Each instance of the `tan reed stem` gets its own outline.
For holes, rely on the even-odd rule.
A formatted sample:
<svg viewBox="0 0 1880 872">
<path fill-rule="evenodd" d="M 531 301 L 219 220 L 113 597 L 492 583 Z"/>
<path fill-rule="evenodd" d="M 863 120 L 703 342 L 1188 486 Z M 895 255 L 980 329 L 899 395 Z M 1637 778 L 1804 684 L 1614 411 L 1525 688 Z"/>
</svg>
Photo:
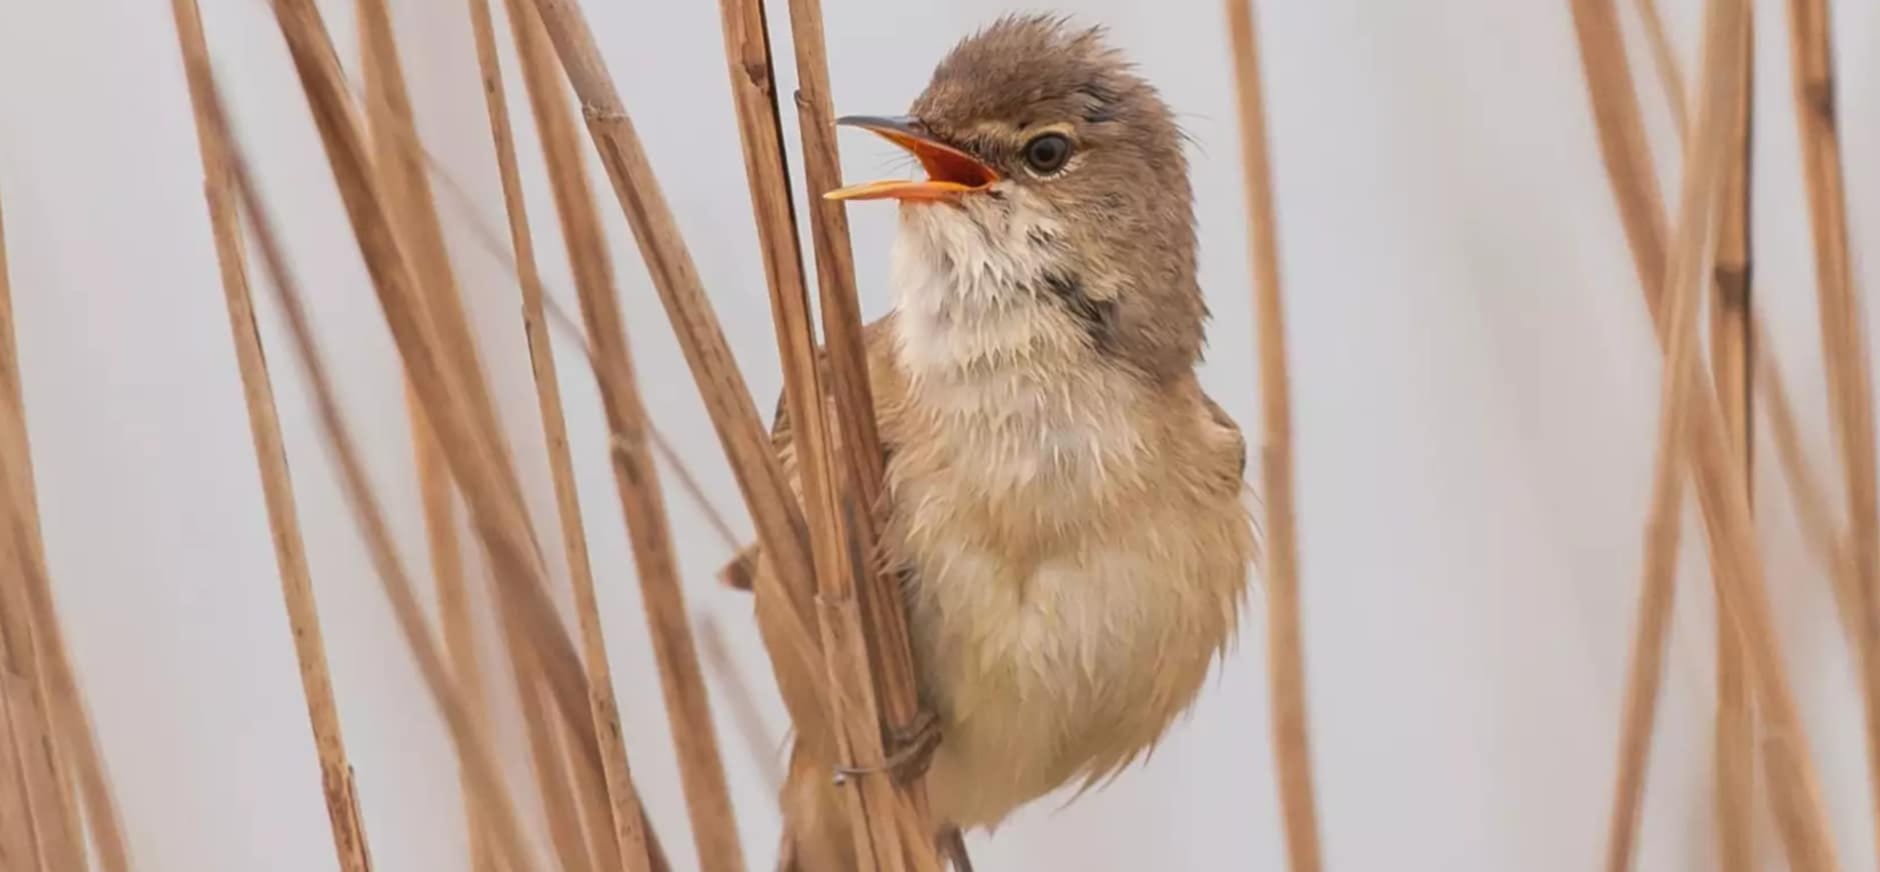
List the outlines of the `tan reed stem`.
<svg viewBox="0 0 1880 872">
<path fill-rule="evenodd" d="M 637 823 L 642 812 L 627 769 L 625 748 L 594 593 L 591 566 L 573 473 L 559 383 L 544 315 L 545 294 L 534 253 L 490 7 L 487 0 L 470 0 L 469 9 L 480 75 L 498 166 L 515 266 L 522 293 L 523 321 L 554 489 L 565 558 L 574 591 L 590 691 L 590 716 L 600 743 L 600 806 L 588 801 L 584 808 L 592 857 L 604 869 L 619 869 L 627 846 L 619 842 L 614 818 Z"/>
<path fill-rule="evenodd" d="M 187 72 L 203 171 L 205 196 L 273 543 L 303 691 L 320 764 L 324 796 L 336 852 L 342 872 L 367 872 L 371 865 L 364 833 L 358 830 L 358 799 L 345 747 L 284 446 L 248 280 L 237 196 L 233 189 L 225 143 L 210 135 L 206 116 L 209 84 L 205 64 L 189 64 Z M 197 0 L 171 0 L 180 45 L 185 56 L 208 57 Z"/>
<path fill-rule="evenodd" d="M 1735 615 L 1736 631 L 1742 636 L 1754 692 L 1770 727 L 1763 745 L 1779 832 L 1792 866 L 1799 870 L 1832 869 L 1836 865 L 1800 716 L 1782 664 L 1742 468 L 1733 461 L 1714 390 L 1708 379 L 1702 379 L 1694 394 L 1695 407 L 1688 426 L 1696 488 L 1707 535 L 1720 602 Z M 1663 207 L 1657 191 L 1612 0 L 1570 0 L 1604 159 L 1640 279 L 1642 293 L 1662 343 L 1668 343 L 1662 280 L 1665 260 Z"/>
<path fill-rule="evenodd" d="M 1654 70 L 1673 116 L 1675 126 L 1681 138 L 1686 137 L 1690 123 L 1686 90 L 1683 77 L 1657 0 L 1636 0 L 1636 5 L 1644 27 Z"/>
<path fill-rule="evenodd" d="M 440 623 L 453 678 L 467 706 L 487 735 L 488 725 L 484 679 L 476 648 L 476 637 L 467 584 L 465 580 L 454 495 L 441 447 L 424 416 L 420 401 L 407 383 L 407 404 L 417 478 Z M 464 809 L 472 872 L 498 872 L 479 808 L 465 790 Z M 469 773 L 460 772 L 460 782 L 467 784 Z"/>
<path fill-rule="evenodd" d="M 1851 646 L 1858 644 L 1858 601 L 1852 555 L 1844 538 L 1838 535 L 1825 490 L 1804 449 L 1792 406 L 1774 354 L 1762 332 L 1759 328 L 1751 344 L 1755 352 L 1757 405 L 1768 422 L 1777 459 L 1789 486 L 1791 501 L 1806 543 L 1822 570 L 1829 576 L 1844 632 Z"/>
<path fill-rule="evenodd" d="M 1667 229 L 1663 199 L 1653 167 L 1629 60 L 1626 53 L 1614 0 L 1566 0 L 1572 12 L 1583 71 L 1588 85 L 1601 153 L 1619 208 L 1634 266 L 1661 342 L 1665 342 L 1661 309 Z"/>
<path fill-rule="evenodd" d="M 77 834 L 78 809 L 73 805 L 74 785 L 91 838 L 92 857 L 105 872 L 128 872 L 129 862 L 121 821 L 92 724 L 72 666 L 53 598 L 37 506 L 9 287 L 4 252 L 0 252 L 0 391 L 0 464 L 16 469 L 0 508 L 10 510 L 18 527 L 13 543 L 18 570 L 11 574 L 17 589 L 3 600 L 12 613 L 23 599 L 26 608 L 17 612 L 23 647 L 30 647 L 34 671 L 29 677 L 46 724 L 53 753 L 65 755 L 64 766 L 54 761 L 51 773 L 57 811 L 50 830 L 61 857 L 82 868 L 86 854 Z M 0 557 L 8 546 L 0 544 Z"/>
<path fill-rule="evenodd" d="M 1735 124 L 1730 134 L 1730 162 L 1723 194 L 1721 223 L 1714 254 L 1711 337 L 1713 379 L 1717 386 L 1724 425 L 1743 470 L 1745 484 L 1754 511 L 1752 328 L 1750 245 L 1754 59 L 1753 12 L 1743 26 Z M 1719 599 L 1717 611 L 1717 668 L 1718 694 L 1715 721 L 1715 755 L 1719 861 L 1722 872 L 1751 872 L 1754 865 L 1753 825 L 1755 782 L 1753 709 L 1743 643 L 1734 631 L 1736 618 Z M 1668 56 L 1660 65 L 1663 75 L 1682 82 Z"/>
<path fill-rule="evenodd" d="M 1703 49 L 1704 76 L 1695 135 L 1686 147 L 1678 224 L 1665 287 L 1669 293 L 1660 419 L 1637 622 L 1621 728 L 1617 781 L 1608 832 L 1606 867 L 1610 872 L 1624 872 L 1632 867 L 1674 590 L 1688 441 L 1684 440 L 1692 390 L 1704 381 L 1698 366 L 1697 303 L 1709 237 L 1716 225 L 1725 175 L 1733 154 L 1731 137 L 1744 79 L 1740 72 L 1747 58 L 1741 50 L 1748 11 L 1743 0 L 1711 0 Z"/>
<path fill-rule="evenodd" d="M 581 105 L 587 126 L 620 205 L 629 222 L 724 449 L 772 569 L 764 583 L 777 583 L 793 608 L 780 612 L 785 650 L 773 652 L 773 660 L 795 656 L 801 668 L 814 673 L 822 659 L 811 630 L 816 613 L 812 601 L 814 571 L 803 517 L 761 426 L 750 395 L 642 147 L 577 4 L 571 0 L 533 0 Z"/>
<path fill-rule="evenodd" d="M 714 675 L 721 688 L 718 697 L 726 701 L 729 716 L 746 746 L 746 751 L 759 771 L 760 777 L 773 796 L 782 786 L 784 776 L 779 764 L 777 740 L 767 729 L 754 701 L 755 696 L 724 641 L 722 628 L 710 613 L 701 613 L 696 616 L 701 654 L 708 674 Z"/>
<path fill-rule="evenodd" d="M 881 714 L 865 711 L 897 737 L 909 734 L 923 715 L 905 605 L 898 577 L 874 557 L 880 553 L 878 520 L 883 502 L 884 457 L 878 435 L 845 204 L 815 196 L 808 200 L 818 280 L 820 310 L 838 432 L 834 445 L 844 446 L 833 479 L 842 532 L 869 561 L 856 568 L 867 660 Z M 806 182 L 815 195 L 842 185 L 823 20 L 820 0 L 789 0 L 791 31 L 798 76 L 797 104 Z M 928 816 L 924 780 L 917 779 L 904 787 L 901 795 L 923 820 Z M 768 40 L 760 8 L 757 15 L 744 15 L 758 41 L 747 39 L 747 52 L 762 47 L 764 64 L 769 64 Z M 906 849 L 937 863 L 932 838 L 909 844 Z M 770 113 L 752 116 L 777 121 L 775 92 L 752 93 L 764 97 Z M 869 767 L 872 751 L 864 746 L 860 765 Z M 877 786 L 863 782 L 864 793 Z M 778 169 L 786 169 L 778 154 Z"/>
<path fill-rule="evenodd" d="M 511 674 L 519 712 L 528 728 L 526 735 L 533 770 L 537 779 L 549 830 L 550 841 L 560 872 L 591 872 L 597 862 L 616 868 L 618 863 L 608 863 L 614 856 L 613 848 L 607 842 L 592 843 L 586 837 L 581 814 L 583 809 L 592 809 L 602 815 L 608 814 L 604 794 L 597 790 L 592 799 L 577 794 L 582 782 L 573 781 L 564 752 L 563 731 L 552 706 L 545 706 L 537 691 L 541 675 L 524 629 L 515 620 L 500 620 L 504 642 L 510 656 Z M 599 847 L 604 853 L 594 854 L 590 848 Z"/>
<path fill-rule="evenodd" d="M 33 602 L 32 579 L 45 571 L 43 546 L 33 505 L 31 464 L 5 249 L 4 224 L 0 218 L 0 463 L 24 471 L 23 479 L 27 550 L 14 553 L 10 531 L 0 535 L 0 565 L 8 570 L 0 575 L 0 629 L 4 629 L 4 662 L 0 664 L 0 681 L 6 681 L 3 691 L 14 697 L 17 717 L 15 739 L 25 744 L 22 763 L 39 864 L 50 870 L 83 869 L 84 852 L 80 813 L 68 761 L 61 758 L 59 737 L 61 726 L 53 676 Z M 9 517 L 14 503 L 10 491 L 0 496 L 0 517 Z M 12 686 L 16 677 L 25 689 Z M 29 572 L 28 564 L 40 568 Z"/>
<path fill-rule="evenodd" d="M 916 702 L 910 670 L 888 668 L 872 673 L 859 601 L 890 604 L 900 650 L 888 651 L 879 637 L 874 654 L 910 661 L 898 591 L 872 561 L 851 561 L 850 554 L 875 555 L 874 515 L 881 467 L 859 317 L 856 313 L 847 229 L 840 206 L 814 197 L 814 227 L 829 344 L 828 368 L 835 377 L 833 400 L 825 388 L 801 258 L 776 101 L 769 36 L 761 2 L 721 0 L 720 12 L 746 168 L 785 377 L 785 407 L 792 436 L 786 466 L 796 464 L 811 530 L 823 627 L 824 662 L 836 692 L 826 712 L 792 712 L 798 736 L 831 749 L 844 768 L 871 771 L 870 775 L 841 781 L 857 858 L 866 869 L 901 869 L 909 850 L 933 852 L 930 836 L 904 844 L 887 816 L 900 800 L 887 776 L 878 704 L 906 691 L 906 711 L 888 711 L 890 730 L 911 727 Z M 798 40 L 806 163 L 811 190 L 831 190 L 838 181 L 817 10 L 792 3 Z M 857 593 L 863 576 L 889 582 L 888 590 Z M 847 418 L 865 418 L 867 424 L 832 433 Z M 856 459 L 846 470 L 837 457 Z M 913 795 L 924 807 L 924 795 L 917 787 Z M 821 83 L 811 84 L 812 70 L 820 73 Z M 802 54 L 807 39 L 813 55 Z"/>
<path fill-rule="evenodd" d="M 30 684 L 8 673 L 0 675 L 0 746 L 5 750 L 0 755 L 0 868 L 45 872 L 54 867 L 45 859 L 37 834 L 39 826 L 33 800 L 33 765 L 28 748 L 44 747 L 45 737 L 35 730 L 37 717 L 17 711 L 17 707 L 30 706 Z"/>
<path fill-rule="evenodd" d="M 356 3 L 369 133 L 373 134 L 374 158 L 386 205 L 414 268 L 417 308 L 428 318 L 441 341 L 438 347 L 459 377 L 483 384 L 481 365 L 458 290 L 425 168 L 401 142 L 417 139 L 416 124 L 386 0 L 360 0 Z M 498 613 L 532 761 L 532 767 L 556 856 L 565 870 L 587 872 L 580 824 L 554 737 L 555 726 L 536 702 L 532 684 L 541 677 L 535 660 L 527 654 L 528 635 L 511 610 L 501 608 Z M 506 457 L 501 424 L 485 391 L 470 390 L 472 419 Z M 439 586 L 465 589 L 460 562 L 454 554 L 439 566 Z M 447 536 L 449 548 L 456 548 L 455 521 L 447 511 L 443 517 L 426 517 L 434 535 Z M 435 437 L 424 444 L 442 453 L 442 445 Z M 414 423 L 414 429 L 430 429 L 428 423 Z M 441 576 L 444 571 L 455 572 L 455 579 Z"/>
<path fill-rule="evenodd" d="M 598 856 L 610 859 L 609 867 L 618 868 L 624 856 L 637 869 L 647 853 L 639 823 L 643 814 L 630 774 L 599 617 L 591 567 L 576 487 L 558 378 L 546 322 L 544 293 L 530 232 L 488 0 L 471 0 L 471 14 L 510 230 L 522 291 L 523 317 L 568 566 L 576 603 L 590 685 L 590 714 L 602 743 L 601 758 L 608 808 L 589 819 L 596 835 L 605 834 L 604 845 L 597 845 Z M 512 2 L 507 8 L 519 52 L 526 59 L 540 54 L 532 12 Z"/>
<path fill-rule="evenodd" d="M 462 391 L 471 415 L 506 462 L 509 456 L 505 433 L 486 386 L 484 370 L 461 298 L 422 155 L 401 144 L 419 141 L 414 114 L 403 71 L 387 0 L 357 0 L 357 8 L 367 119 L 366 130 L 379 139 L 372 144 L 386 206 L 393 214 L 393 229 L 402 234 L 402 247 L 414 267 L 418 306 L 427 311 L 439 339 L 438 351 L 472 388 Z M 506 487 L 520 495 L 520 484 L 509 462 L 497 465 Z"/>
<path fill-rule="evenodd" d="M 575 746 L 589 766 L 599 766 L 587 710 L 587 683 L 572 643 L 546 593 L 545 573 L 516 478 L 494 429 L 478 420 L 493 414 L 487 395 L 474 402 L 463 395 L 484 390 L 473 369 L 461 366 L 466 350 L 444 351 L 414 271 L 393 228 L 391 213 L 346 93 L 337 58 L 318 11 L 310 0 L 273 0 L 276 16 L 294 61 L 380 303 L 412 385 L 423 402 L 503 593 L 503 611 L 524 622 L 563 718 L 581 734 Z"/>
<path fill-rule="evenodd" d="M 491 227 L 478 202 L 466 192 L 463 186 L 412 132 L 398 137 L 402 147 L 411 150 L 416 159 L 422 161 L 431 175 L 453 199 L 460 215 L 466 219 L 466 227 L 483 251 L 497 260 L 520 284 L 525 280 L 513 249 Z M 727 549 L 734 552 L 740 549 L 738 537 L 733 533 L 722 512 L 706 494 L 696 475 L 655 424 L 649 428 L 650 438 L 662 459 L 671 466 L 687 496 L 704 516 Z M 567 314 L 549 291 L 552 287 L 538 275 L 532 280 L 544 290 L 544 310 L 547 322 L 564 329 L 564 337 L 580 345 L 585 358 L 592 366 L 592 355 L 577 323 Z"/>
<path fill-rule="evenodd" d="M 565 92 L 553 74 L 553 58 L 537 19 L 519 2 L 510 6 L 519 51 L 593 353 L 612 445 L 611 455 L 618 497 L 625 517 L 680 768 L 681 777 L 701 867 L 712 872 L 743 870 L 744 863 L 707 694 L 686 610 L 661 489 L 648 442 L 648 418 L 638 387 L 629 343 L 617 302 L 612 269 L 596 204 L 587 182 L 575 125 L 566 110 Z M 575 588 L 581 611 L 592 620 L 590 659 L 604 660 L 591 581 Z"/>
<path fill-rule="evenodd" d="M 661 460 L 667 465 L 678 479 L 681 487 L 728 551 L 737 552 L 740 548 L 739 538 L 732 530 L 724 515 L 707 496 L 700 481 L 656 425 L 649 422 L 648 433 L 650 442 Z"/>
<path fill-rule="evenodd" d="M 19 492 L 18 473 L 25 468 L 0 462 L 0 488 L 4 488 L 5 502 L 0 508 L 0 521 L 4 521 L 5 529 L 0 531 L 6 540 L 0 555 L 12 558 L 5 568 L 9 574 L 26 581 L 41 572 L 43 567 L 27 556 L 32 548 L 30 523 L 25 519 L 30 506 L 26 505 Z M 40 853 L 37 860 L 40 868 L 48 870 L 58 869 L 53 857 L 60 856 L 58 862 L 69 863 L 64 868 L 83 869 L 81 852 L 58 855 Z M 43 718 L 26 719 L 27 740 L 50 747 L 55 745 L 55 736 L 34 729 Z M 24 681 L 14 682 L 11 675 L 0 675 L 8 683 L 3 692 L 10 696 L 24 696 L 21 691 L 30 689 L 30 684 Z M 55 792 L 56 788 L 49 777 L 40 780 L 36 790 L 27 789 L 42 797 Z M 60 850 L 71 850 L 80 846 L 68 843 Z M 43 840 L 38 844 L 43 853 L 49 846 Z M 56 812 L 56 804 L 44 810 Z M 59 836 L 48 833 L 53 839 Z"/>
<path fill-rule="evenodd" d="M 1267 591 L 1272 744 L 1291 869 L 1295 872 L 1316 872 L 1322 865 L 1310 756 L 1295 518 L 1290 399 L 1281 281 L 1256 22 L 1251 0 L 1228 0 L 1226 6 L 1241 127 L 1242 165 L 1247 187 L 1263 421 L 1262 467 L 1267 529 L 1265 579 Z"/>
<path fill-rule="evenodd" d="M 1838 129 L 1830 12 L 1826 0 L 1788 0 L 1794 98 L 1814 241 L 1819 319 L 1829 392 L 1829 402 L 1846 482 L 1848 533 L 1856 580 L 1858 660 L 1864 698 L 1869 771 L 1876 821 L 1880 822 L 1880 497 L 1877 493 L 1873 397 L 1866 338 L 1861 324 L 1865 314 L 1850 261 L 1845 186 Z M 1876 823 L 1875 838 L 1880 841 L 1880 824 Z"/>
<path fill-rule="evenodd" d="M 310 388 L 320 426 L 340 475 L 341 486 L 402 633 L 433 699 L 442 714 L 460 760 L 469 777 L 466 788 L 486 816 L 492 839 L 510 872 L 527 872 L 534 868 L 521 829 L 505 791 L 486 738 L 452 680 L 436 641 L 431 637 L 410 576 L 398 556 L 381 506 L 372 490 L 302 304 L 299 284 L 287 267 L 271 217 L 251 181 L 244 156 L 229 134 L 224 110 L 205 55 L 186 56 L 186 63 L 198 66 L 207 85 L 204 106 L 210 136 L 226 144 L 230 173 L 249 217 L 262 262 L 271 281 L 297 357 Z"/>
</svg>

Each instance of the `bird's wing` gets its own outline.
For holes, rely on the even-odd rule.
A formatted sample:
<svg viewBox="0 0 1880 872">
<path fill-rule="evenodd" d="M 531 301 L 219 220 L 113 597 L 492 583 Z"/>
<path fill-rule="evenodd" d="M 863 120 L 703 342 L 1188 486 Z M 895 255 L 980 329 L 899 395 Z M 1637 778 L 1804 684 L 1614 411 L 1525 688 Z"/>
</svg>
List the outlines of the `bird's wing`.
<svg viewBox="0 0 1880 872">
<path fill-rule="evenodd" d="M 877 418 L 883 432 L 884 454 L 891 450 L 890 427 L 885 419 L 893 417 L 900 404 L 895 400 L 904 390 L 904 383 L 892 354 L 892 314 L 865 326 L 864 331 Z M 783 473 L 800 504 L 802 496 L 794 427 L 785 399 L 778 398 L 771 430 L 771 445 Z M 798 711 L 792 706 L 791 716 L 801 751 L 818 760 L 832 763 L 836 759 L 832 731 L 828 728 L 826 711 Z M 735 588 L 754 590 L 764 586 L 762 577 L 771 571 L 760 543 L 747 544 L 720 572 L 720 578 Z M 773 671 L 785 701 L 819 699 L 816 689 L 797 686 L 820 680 L 821 674 L 803 674 L 796 664 L 773 661 Z M 757 608 L 757 622 L 771 650 L 779 640 L 770 609 Z M 826 381 L 829 375 L 826 354 L 819 352 L 818 361 Z"/>
<path fill-rule="evenodd" d="M 893 313 L 863 325 L 863 344 L 869 353 L 869 381 L 872 386 L 878 423 L 893 414 L 898 405 L 893 399 L 902 395 L 907 388 L 893 354 Z M 797 464 L 797 445 L 795 425 L 791 424 L 789 399 L 779 394 L 771 422 L 771 449 L 800 505 L 803 498 L 803 480 Z M 718 581 L 736 590 L 750 590 L 758 572 L 758 562 L 763 554 L 760 543 L 753 541 L 737 551 L 718 573 Z M 816 361 L 826 386 L 831 376 L 828 351 L 817 350 Z M 885 429 L 882 435 L 882 453 L 884 460 L 894 451 Z M 838 431 L 831 427 L 831 435 Z"/>
<path fill-rule="evenodd" d="M 891 352 L 893 315 L 889 314 L 864 326 L 864 343 L 867 351 L 878 422 L 893 414 L 898 404 L 892 400 L 904 391 L 904 382 Z M 783 473 L 796 495 L 801 501 L 801 483 L 796 450 L 794 428 L 785 397 L 780 395 L 776 403 L 770 435 L 771 446 Z M 753 542 L 741 549 L 719 572 L 720 579 L 729 586 L 741 590 L 750 590 L 762 553 L 760 544 Z M 826 352 L 818 350 L 818 363 L 826 385 L 830 376 Z M 882 453 L 891 454 L 892 446 L 884 427 Z"/>
</svg>

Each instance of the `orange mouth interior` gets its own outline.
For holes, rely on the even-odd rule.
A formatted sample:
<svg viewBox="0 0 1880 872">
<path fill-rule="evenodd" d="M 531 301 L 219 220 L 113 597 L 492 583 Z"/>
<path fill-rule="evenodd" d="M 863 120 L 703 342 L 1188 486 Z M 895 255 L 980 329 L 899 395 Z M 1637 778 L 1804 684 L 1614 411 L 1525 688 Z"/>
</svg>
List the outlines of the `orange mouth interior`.
<svg viewBox="0 0 1880 872">
<path fill-rule="evenodd" d="M 915 156 L 928 176 L 926 180 L 891 179 L 867 182 L 830 191 L 823 196 L 832 200 L 895 199 L 905 201 L 940 200 L 971 192 L 985 190 L 1001 179 L 999 174 L 976 158 L 958 149 L 917 133 L 903 125 L 858 120 L 855 124 L 871 131 L 903 148 Z"/>
</svg>

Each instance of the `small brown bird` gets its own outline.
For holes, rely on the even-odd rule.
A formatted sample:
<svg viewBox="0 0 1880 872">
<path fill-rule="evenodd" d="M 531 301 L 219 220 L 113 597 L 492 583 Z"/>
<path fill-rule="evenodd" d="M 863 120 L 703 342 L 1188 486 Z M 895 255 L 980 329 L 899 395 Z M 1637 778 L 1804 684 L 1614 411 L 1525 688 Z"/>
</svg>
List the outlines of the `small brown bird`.
<svg viewBox="0 0 1880 872">
<path fill-rule="evenodd" d="M 887 457 L 885 558 L 904 573 L 916 662 L 940 735 L 926 771 L 935 823 L 950 830 L 994 826 L 1020 805 L 1075 781 L 1088 785 L 1118 771 L 1151 747 L 1195 697 L 1215 657 L 1232 636 L 1257 549 L 1254 525 L 1242 497 L 1246 447 L 1238 428 L 1196 383 L 1207 312 L 1196 277 L 1196 236 L 1183 136 L 1162 98 L 1095 29 L 1074 27 L 1060 17 L 1005 17 L 953 48 L 905 118 L 850 117 L 838 122 L 879 133 L 917 157 L 928 179 L 872 182 L 828 193 L 832 199 L 896 199 L 901 212 L 890 272 L 897 308 L 867 329 L 876 414 Z M 843 872 L 856 866 L 845 812 L 831 781 L 840 762 L 819 713 L 796 713 L 798 733 L 785 795 L 785 861 L 802 872 Z M 795 476 L 790 424 L 780 410 L 773 439 L 787 470 Z"/>
</svg>

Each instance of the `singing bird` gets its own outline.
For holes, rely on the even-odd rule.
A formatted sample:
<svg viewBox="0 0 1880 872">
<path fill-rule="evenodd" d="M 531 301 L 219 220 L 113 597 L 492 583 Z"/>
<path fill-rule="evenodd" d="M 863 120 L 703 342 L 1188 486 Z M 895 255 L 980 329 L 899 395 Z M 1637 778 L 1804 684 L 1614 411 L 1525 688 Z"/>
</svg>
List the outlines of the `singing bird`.
<svg viewBox="0 0 1880 872">
<path fill-rule="evenodd" d="M 845 117 L 837 122 L 884 136 L 919 160 L 927 179 L 870 182 L 827 193 L 833 200 L 896 200 L 900 216 L 889 269 L 895 310 L 865 328 L 875 409 L 885 455 L 883 559 L 902 576 L 918 676 L 939 733 L 924 770 L 935 821 L 953 831 L 995 826 L 1015 808 L 1063 786 L 1099 782 L 1144 754 L 1193 701 L 1216 656 L 1233 635 L 1257 550 L 1256 530 L 1244 493 L 1245 445 L 1239 428 L 1196 382 L 1208 312 L 1197 279 L 1196 230 L 1182 134 L 1169 107 L 1098 28 L 1077 27 L 1061 17 L 1003 18 L 953 47 L 905 117 Z M 849 823 L 834 780 L 841 762 L 822 713 L 795 712 L 797 735 L 784 796 L 786 866 L 804 872 L 841 872 L 855 867 Z M 780 408 L 772 440 L 789 475 L 796 475 L 791 423 Z"/>
</svg>

